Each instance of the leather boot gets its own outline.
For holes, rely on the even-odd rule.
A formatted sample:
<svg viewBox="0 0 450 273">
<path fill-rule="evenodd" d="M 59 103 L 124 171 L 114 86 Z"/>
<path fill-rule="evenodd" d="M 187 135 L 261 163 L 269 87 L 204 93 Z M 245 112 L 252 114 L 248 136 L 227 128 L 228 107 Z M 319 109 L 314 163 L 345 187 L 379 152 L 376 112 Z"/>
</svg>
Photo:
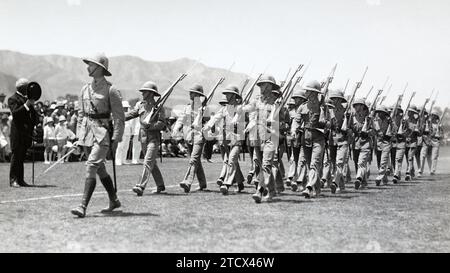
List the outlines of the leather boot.
<svg viewBox="0 0 450 273">
<path fill-rule="evenodd" d="M 101 210 L 102 213 L 114 211 L 113 210 L 120 207 L 121 205 L 120 201 L 119 201 L 115 191 L 111 177 L 109 175 L 101 179 L 101 182 L 108 194 L 109 198 L 109 206 Z"/>
<path fill-rule="evenodd" d="M 76 215 L 81 218 L 85 217 L 87 207 L 94 191 L 95 189 L 96 183 L 96 179 L 94 178 L 87 178 L 85 182 L 84 192 L 82 198 L 81 205 L 76 208 L 72 209 L 71 212 L 72 214 Z"/>
</svg>

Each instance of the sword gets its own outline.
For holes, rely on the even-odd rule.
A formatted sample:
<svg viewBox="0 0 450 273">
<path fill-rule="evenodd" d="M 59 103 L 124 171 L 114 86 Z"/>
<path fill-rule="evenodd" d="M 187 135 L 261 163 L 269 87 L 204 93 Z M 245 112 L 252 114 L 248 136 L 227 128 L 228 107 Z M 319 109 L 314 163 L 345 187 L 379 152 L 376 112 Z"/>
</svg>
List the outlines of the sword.
<svg viewBox="0 0 450 273">
<path fill-rule="evenodd" d="M 60 163 L 64 161 L 65 157 L 66 158 L 78 148 L 76 147 L 74 147 L 62 157 L 59 159 L 43 172 L 36 177 L 37 178 L 46 173 Z"/>
</svg>

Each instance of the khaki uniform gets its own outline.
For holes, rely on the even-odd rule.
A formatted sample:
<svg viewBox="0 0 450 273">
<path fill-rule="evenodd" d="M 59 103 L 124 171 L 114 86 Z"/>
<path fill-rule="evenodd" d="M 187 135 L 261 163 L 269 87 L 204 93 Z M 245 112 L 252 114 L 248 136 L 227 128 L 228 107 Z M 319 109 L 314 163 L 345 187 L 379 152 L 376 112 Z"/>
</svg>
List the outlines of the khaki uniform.
<svg viewBox="0 0 450 273">
<path fill-rule="evenodd" d="M 144 101 L 136 108 L 126 113 L 126 120 L 138 118 L 141 125 L 140 128 L 140 139 L 142 146 L 142 150 L 145 151 L 144 163 L 144 167 L 138 183 L 135 185 L 144 189 L 145 189 L 150 179 L 150 175 L 151 173 L 158 188 L 164 187 L 164 182 L 163 177 L 157 165 L 157 160 L 161 135 L 161 131 L 166 127 L 165 120 L 164 111 L 160 111 L 158 117 L 152 121 L 149 120 L 149 115 L 151 115 L 154 109 L 155 105 L 152 105 Z"/>
<path fill-rule="evenodd" d="M 371 133 L 370 131 L 365 134 L 362 131 L 366 117 L 357 113 L 356 113 L 352 121 L 352 128 L 354 136 L 354 144 L 353 159 L 357 165 L 356 164 L 357 170 L 356 177 L 365 187 L 367 184 L 369 163 L 372 146 L 372 143 L 370 135 Z"/>
<path fill-rule="evenodd" d="M 203 117 L 202 104 L 198 98 L 184 108 L 179 115 L 173 129 L 173 134 L 175 134 L 182 129 L 184 137 L 187 143 L 190 156 L 189 166 L 183 180 L 187 185 L 191 185 L 196 176 L 198 180 L 200 188 L 203 189 L 207 187 L 207 183 L 206 178 L 202 164 L 201 157 L 205 140 L 201 128 L 202 130 Z"/>
<path fill-rule="evenodd" d="M 440 129 L 437 124 L 431 124 L 430 127 L 431 129 L 428 135 L 424 135 L 424 141 L 423 146 L 421 150 L 421 154 L 422 162 L 420 173 L 423 173 L 425 164 L 425 158 L 428 164 L 430 170 L 430 174 L 434 174 L 436 171 L 438 157 L 439 155 L 440 137 L 438 136 L 443 134 L 441 127 Z M 439 130 L 439 134 L 438 133 Z"/>
<path fill-rule="evenodd" d="M 388 117 L 385 119 L 381 119 L 379 116 L 374 119 L 375 128 L 375 132 L 377 135 L 376 141 L 377 149 L 377 158 L 379 158 L 378 175 L 376 178 L 376 181 L 381 181 L 386 184 L 388 182 L 387 173 L 388 166 L 390 154 L 392 146 L 391 141 L 391 137 L 386 135 L 387 130 L 389 126 L 390 122 Z"/>
<path fill-rule="evenodd" d="M 230 186 L 236 181 L 240 187 L 243 187 L 244 178 L 238 161 L 240 149 L 243 139 L 243 135 L 242 133 L 244 128 L 235 128 L 234 123 L 239 127 L 243 125 L 243 116 L 238 114 L 238 111 L 242 106 L 226 105 L 219 109 L 219 111 L 208 121 L 203 130 L 206 131 L 217 125 L 219 133 L 218 133 L 217 137 L 223 151 L 223 166 L 219 178 L 225 186 Z"/>
<path fill-rule="evenodd" d="M 414 177 L 414 163 L 415 155 L 417 150 L 418 132 L 415 130 L 417 126 L 417 122 L 415 121 L 408 120 L 406 123 L 405 137 L 406 139 L 406 149 L 405 153 L 407 157 L 407 166 L 406 175 L 408 180 L 408 176 L 412 177 L 413 175 Z"/>
<path fill-rule="evenodd" d="M 317 103 L 313 103 L 308 101 L 299 106 L 295 120 L 291 129 L 293 133 L 298 131 L 302 126 L 300 125 L 304 124 L 304 131 L 301 142 L 304 152 L 304 157 L 300 159 L 305 166 L 309 166 L 308 178 L 308 182 L 306 186 L 314 189 L 315 188 L 317 192 L 320 191 L 320 182 L 319 184 L 320 174 L 322 167 L 323 157 L 325 146 L 325 128 L 327 125 L 324 109 Z"/>
<path fill-rule="evenodd" d="M 86 163 L 86 178 L 91 178 L 95 179 L 97 173 L 101 179 L 108 176 L 105 166 L 106 157 L 110 146 L 110 139 L 108 131 L 108 123 L 110 122 L 112 113 L 112 120 L 113 126 L 112 139 L 121 142 L 124 129 L 124 122 L 125 118 L 122 106 L 122 100 L 120 92 L 109 82 L 103 78 L 97 82 L 93 82 L 84 86 L 81 91 L 80 102 L 80 109 L 78 113 L 77 134 L 79 145 L 93 147 Z"/>
<path fill-rule="evenodd" d="M 295 182 L 298 177 L 298 168 L 300 149 L 300 145 L 301 133 L 297 134 L 297 138 L 293 138 L 293 137 L 290 131 L 294 119 L 296 115 L 296 114 L 298 107 L 288 112 L 290 113 L 289 114 L 289 130 L 287 136 L 287 141 L 289 149 L 288 148 L 289 154 L 289 163 L 288 178 L 291 182 L 291 183 Z"/>
<path fill-rule="evenodd" d="M 258 183 L 258 191 L 262 192 L 268 188 L 270 189 L 274 189 L 274 179 L 272 171 L 272 165 L 274 160 L 275 152 L 277 151 L 279 143 L 279 122 L 277 122 L 279 113 L 279 105 L 266 100 L 260 97 L 258 98 L 242 108 L 244 112 L 256 113 L 250 121 L 246 129 L 253 133 L 249 133 L 249 141 L 254 144 L 254 156 L 253 158 L 255 166 L 254 181 Z M 263 181 L 257 181 L 261 173 L 262 168 L 263 177 Z"/>
<path fill-rule="evenodd" d="M 337 104 L 334 111 L 335 113 L 335 122 L 332 127 L 331 133 L 332 137 L 332 143 L 335 148 L 335 152 L 333 150 L 329 150 L 331 154 L 335 153 L 335 173 L 334 182 L 341 190 L 345 189 L 345 182 L 346 178 L 345 167 L 348 166 L 349 154 L 349 137 L 351 134 L 351 129 L 344 131 L 341 130 L 344 120 L 345 109 L 341 104 Z"/>
</svg>

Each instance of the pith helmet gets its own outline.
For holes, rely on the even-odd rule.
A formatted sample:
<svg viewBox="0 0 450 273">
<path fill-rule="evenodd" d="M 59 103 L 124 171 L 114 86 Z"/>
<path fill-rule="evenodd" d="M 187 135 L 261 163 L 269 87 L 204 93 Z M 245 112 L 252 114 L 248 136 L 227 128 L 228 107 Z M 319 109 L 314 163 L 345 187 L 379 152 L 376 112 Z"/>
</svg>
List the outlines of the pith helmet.
<svg viewBox="0 0 450 273">
<path fill-rule="evenodd" d="M 321 93 L 321 85 L 318 81 L 314 80 L 312 81 L 311 81 L 307 84 L 306 85 L 303 89 L 307 91 L 312 91 L 316 92 Z"/>
<path fill-rule="evenodd" d="M 236 86 L 232 85 L 228 85 L 224 90 L 222 93 L 223 94 L 227 94 L 227 93 L 231 94 L 235 94 L 236 95 L 239 97 L 241 97 L 240 95 L 239 88 Z"/>
<path fill-rule="evenodd" d="M 404 112 L 402 108 L 401 109 L 401 105 L 397 105 L 397 113 L 400 113 L 398 112 L 403 113 Z M 395 104 L 391 106 L 392 110 L 394 110 L 396 104 Z"/>
<path fill-rule="evenodd" d="M 331 91 L 329 97 L 331 99 L 335 98 L 343 100 L 345 102 L 347 102 L 347 99 L 346 99 L 342 90 L 338 89 L 338 90 Z"/>
<path fill-rule="evenodd" d="M 161 96 L 158 91 L 157 84 L 151 81 L 146 81 L 139 90 L 141 92 L 146 91 L 150 91 L 154 93 L 154 95 L 159 96 Z"/>
<path fill-rule="evenodd" d="M 83 63 L 84 61 L 87 65 L 89 62 L 94 63 L 100 66 L 104 69 L 105 73 L 104 72 L 105 76 L 111 76 L 111 74 L 108 69 L 109 65 L 109 61 L 105 54 L 101 53 L 97 53 L 96 55 L 90 57 L 84 58 L 83 59 Z"/>
<path fill-rule="evenodd" d="M 353 106 L 358 105 L 358 104 L 363 105 L 368 109 L 368 107 L 364 98 L 357 98 L 359 99 L 355 99 L 353 103 Z"/>
<path fill-rule="evenodd" d="M 280 89 L 280 87 L 276 82 L 274 77 L 270 75 L 262 75 L 258 81 L 257 84 L 259 86 L 264 83 L 268 83 L 272 84 L 274 90 L 275 89 Z"/>
<path fill-rule="evenodd" d="M 190 93 L 195 93 L 200 95 L 206 97 L 204 94 L 203 88 L 200 84 L 196 84 L 192 86 L 189 90 Z"/>
<path fill-rule="evenodd" d="M 383 105 L 379 105 L 377 106 L 375 111 L 378 112 L 383 112 L 388 115 L 389 113 L 387 107 Z"/>
<path fill-rule="evenodd" d="M 287 103 L 287 105 L 295 105 L 295 100 L 293 98 L 289 99 L 289 101 Z"/>
<path fill-rule="evenodd" d="M 406 110 L 409 112 L 413 112 L 417 114 L 419 113 L 416 105 L 412 105 Z"/>
<path fill-rule="evenodd" d="M 220 105 L 224 106 L 228 104 L 228 101 L 225 94 L 223 94 L 223 95 L 219 102 Z"/>
<path fill-rule="evenodd" d="M 420 111 L 424 110 L 423 111 L 425 115 L 428 115 L 428 110 L 427 112 L 426 108 L 421 108 Z"/>
<path fill-rule="evenodd" d="M 301 90 L 295 90 L 292 95 L 292 98 L 302 98 L 306 100 L 307 99 L 306 96 L 305 91 Z"/>
<path fill-rule="evenodd" d="M 62 114 L 59 118 L 59 122 L 64 121 L 66 121 L 66 117 L 63 115 Z"/>
<path fill-rule="evenodd" d="M 436 117 L 440 118 L 440 112 L 438 112 L 437 108 L 434 108 L 431 113 L 431 115 L 438 116 Z"/>
<path fill-rule="evenodd" d="M 330 99 L 326 99 L 326 105 L 330 108 L 335 108 L 335 104 L 334 106 L 333 101 L 329 98 Z"/>
</svg>

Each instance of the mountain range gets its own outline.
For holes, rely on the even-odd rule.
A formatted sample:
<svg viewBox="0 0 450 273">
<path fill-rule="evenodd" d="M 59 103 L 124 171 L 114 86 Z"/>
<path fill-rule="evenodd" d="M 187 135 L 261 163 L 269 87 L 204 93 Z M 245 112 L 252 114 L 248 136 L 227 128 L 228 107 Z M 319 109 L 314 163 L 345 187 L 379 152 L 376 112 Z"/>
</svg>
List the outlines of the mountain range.
<svg viewBox="0 0 450 273">
<path fill-rule="evenodd" d="M 140 98 L 140 93 L 136 90 L 145 82 L 150 80 L 156 82 L 161 93 L 165 91 L 183 72 L 189 74 L 175 89 L 167 102 L 167 106 L 183 104 L 188 102 L 187 90 L 195 83 L 203 85 L 206 95 L 221 76 L 226 79 L 219 88 L 212 101 L 217 102 L 220 98 L 220 89 L 231 83 L 241 88 L 247 75 L 228 71 L 225 69 L 209 67 L 197 61 L 185 58 L 167 62 L 158 62 L 148 61 L 135 56 L 124 55 L 109 58 L 109 66 L 112 76 L 107 78 L 120 90 L 123 98 L 129 100 Z M 85 63 L 78 57 L 58 55 L 30 55 L 8 50 L 0 50 L 0 93 L 5 93 L 8 97 L 15 92 L 15 81 L 19 78 L 23 77 L 37 82 L 41 85 L 43 92 L 41 100 L 55 100 L 59 97 L 64 97 L 68 94 L 73 95 L 79 95 L 82 86 L 91 80 L 88 76 Z"/>
</svg>

